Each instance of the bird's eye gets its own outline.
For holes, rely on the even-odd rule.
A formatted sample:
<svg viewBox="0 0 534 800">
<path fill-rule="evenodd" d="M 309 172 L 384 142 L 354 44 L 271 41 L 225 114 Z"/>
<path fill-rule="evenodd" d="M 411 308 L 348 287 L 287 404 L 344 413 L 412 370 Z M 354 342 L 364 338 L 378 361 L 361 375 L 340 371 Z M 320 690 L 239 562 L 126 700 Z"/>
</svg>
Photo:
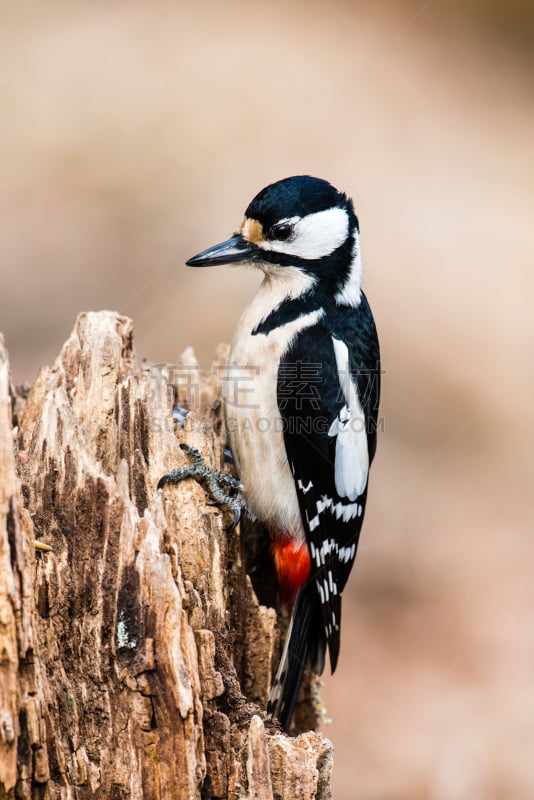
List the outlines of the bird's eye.
<svg viewBox="0 0 534 800">
<path fill-rule="evenodd" d="M 269 232 L 269 238 L 279 241 L 286 241 L 290 239 L 293 234 L 293 226 L 288 222 L 283 222 L 273 226 Z"/>
</svg>

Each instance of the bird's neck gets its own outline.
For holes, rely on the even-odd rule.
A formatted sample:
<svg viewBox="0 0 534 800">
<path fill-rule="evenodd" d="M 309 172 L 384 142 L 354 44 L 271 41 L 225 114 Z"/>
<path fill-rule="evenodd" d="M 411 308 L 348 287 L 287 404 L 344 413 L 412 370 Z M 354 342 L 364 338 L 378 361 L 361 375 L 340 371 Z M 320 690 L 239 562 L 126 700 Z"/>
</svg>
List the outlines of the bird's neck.
<svg viewBox="0 0 534 800">
<path fill-rule="evenodd" d="M 258 319 L 252 330 L 252 335 L 267 335 L 273 330 L 293 321 L 306 314 L 320 309 L 321 305 L 316 295 L 316 278 L 295 267 L 280 267 L 276 266 L 269 268 L 252 304 L 257 307 Z"/>
</svg>

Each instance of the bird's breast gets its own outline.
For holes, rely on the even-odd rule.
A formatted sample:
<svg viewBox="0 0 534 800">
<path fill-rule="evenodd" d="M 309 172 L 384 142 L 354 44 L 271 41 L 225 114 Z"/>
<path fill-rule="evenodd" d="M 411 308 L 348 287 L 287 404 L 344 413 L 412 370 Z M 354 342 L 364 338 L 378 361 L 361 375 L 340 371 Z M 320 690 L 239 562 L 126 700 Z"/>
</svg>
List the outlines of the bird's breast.
<svg viewBox="0 0 534 800">
<path fill-rule="evenodd" d="M 302 329 L 316 323 L 320 312 L 312 312 L 292 322 L 274 329 L 270 333 L 253 335 L 253 331 L 264 316 L 264 306 L 256 297 L 240 319 L 234 338 L 223 382 L 223 394 L 226 423 L 230 444 L 244 489 L 245 498 L 250 512 L 267 527 L 273 537 L 289 537 L 304 541 L 304 534 L 293 477 L 284 446 L 283 421 L 278 410 L 277 393 L 278 369 L 281 359 L 295 337 Z"/>
</svg>

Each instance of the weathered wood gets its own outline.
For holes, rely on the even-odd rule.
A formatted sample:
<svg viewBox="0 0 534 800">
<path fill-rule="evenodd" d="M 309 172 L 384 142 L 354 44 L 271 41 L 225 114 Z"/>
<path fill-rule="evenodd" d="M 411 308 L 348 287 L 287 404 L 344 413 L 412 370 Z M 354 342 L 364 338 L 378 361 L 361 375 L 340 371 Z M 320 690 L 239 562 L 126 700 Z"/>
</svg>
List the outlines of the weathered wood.
<svg viewBox="0 0 534 800">
<path fill-rule="evenodd" d="M 172 467 L 185 463 L 180 441 L 198 447 L 211 465 L 221 467 L 221 422 L 217 375 L 201 376 L 190 350 L 175 369 L 138 366 L 133 349 L 131 320 L 110 312 L 81 314 L 54 367 L 43 369 L 25 400 L 10 390 L 7 354 L 0 341 L 0 798 L 90 798 L 156 800 L 315 798 L 330 799 L 331 745 L 313 731 L 291 740 L 261 720 L 278 643 L 275 611 L 259 604 L 244 568 L 238 531 L 226 534 L 222 512 L 210 506 L 204 490 L 191 480 L 157 492 L 157 480 Z M 183 430 L 173 424 L 171 411 L 174 400 L 193 406 Z M 36 538 L 54 548 L 48 553 L 34 551 Z"/>
</svg>

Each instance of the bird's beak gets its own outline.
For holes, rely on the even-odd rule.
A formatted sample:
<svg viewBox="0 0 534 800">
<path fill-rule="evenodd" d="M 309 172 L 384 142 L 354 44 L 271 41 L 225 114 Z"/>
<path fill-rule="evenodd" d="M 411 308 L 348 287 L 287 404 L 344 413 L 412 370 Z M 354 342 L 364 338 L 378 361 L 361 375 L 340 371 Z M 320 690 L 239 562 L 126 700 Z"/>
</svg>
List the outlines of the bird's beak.
<svg viewBox="0 0 534 800">
<path fill-rule="evenodd" d="M 186 262 L 187 266 L 200 267 L 204 267 L 216 265 L 247 261 L 254 259 L 258 253 L 258 248 L 253 244 L 245 240 L 240 235 L 236 235 L 231 238 L 221 243 L 215 245 L 190 258 Z"/>
</svg>

